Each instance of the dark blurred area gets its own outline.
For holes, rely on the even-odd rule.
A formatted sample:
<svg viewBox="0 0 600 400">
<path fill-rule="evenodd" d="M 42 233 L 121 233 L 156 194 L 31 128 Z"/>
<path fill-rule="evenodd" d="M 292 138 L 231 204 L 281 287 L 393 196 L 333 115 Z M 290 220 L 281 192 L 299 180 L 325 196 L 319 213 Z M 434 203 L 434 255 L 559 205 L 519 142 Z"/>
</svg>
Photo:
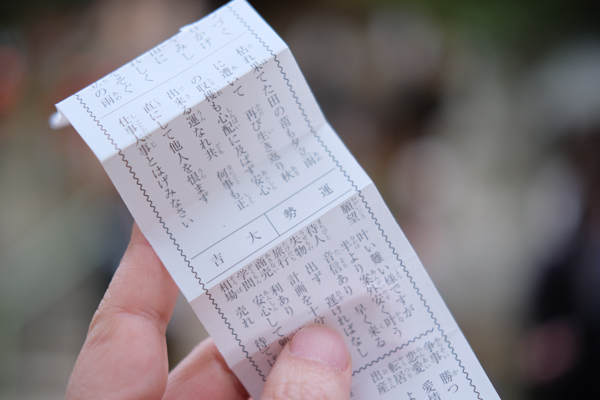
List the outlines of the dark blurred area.
<svg viewBox="0 0 600 400">
<path fill-rule="evenodd" d="M 585 1 L 376 0 L 250 1 L 290 46 L 327 118 L 378 187 L 503 399 L 595 398 L 595 385 L 600 376 L 600 157 L 600 2 Z M 176 33 L 180 27 L 202 17 L 225 2 L 182 0 L 4 0 L 0 10 L 0 399 L 64 399 L 66 384 L 94 312 L 126 246 L 132 219 L 95 157 L 71 127 L 53 132 L 47 125 L 55 104 Z M 206 334 L 187 303 L 181 298 L 167 333 L 173 366 Z"/>
</svg>

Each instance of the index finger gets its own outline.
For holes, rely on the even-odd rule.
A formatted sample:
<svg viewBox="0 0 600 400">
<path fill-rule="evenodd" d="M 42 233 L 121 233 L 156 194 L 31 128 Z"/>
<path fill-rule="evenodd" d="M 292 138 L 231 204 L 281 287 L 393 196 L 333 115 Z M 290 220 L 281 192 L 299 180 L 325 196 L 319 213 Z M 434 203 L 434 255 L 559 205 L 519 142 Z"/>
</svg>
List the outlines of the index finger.
<svg viewBox="0 0 600 400">
<path fill-rule="evenodd" d="M 247 400 L 249 395 L 244 387 L 227 364 L 211 338 L 208 338 L 199 344 L 170 374 L 166 391 L 163 400 L 185 400 L 189 399 L 200 400 L 204 399 L 235 400 Z"/>
<path fill-rule="evenodd" d="M 168 365 L 165 331 L 176 301 L 178 289 L 156 254 L 137 226 L 134 225 L 129 246 L 91 323 L 86 341 L 80 354 L 71 377 L 67 392 L 67 398 L 94 398 L 161 399 L 167 383 Z"/>
</svg>

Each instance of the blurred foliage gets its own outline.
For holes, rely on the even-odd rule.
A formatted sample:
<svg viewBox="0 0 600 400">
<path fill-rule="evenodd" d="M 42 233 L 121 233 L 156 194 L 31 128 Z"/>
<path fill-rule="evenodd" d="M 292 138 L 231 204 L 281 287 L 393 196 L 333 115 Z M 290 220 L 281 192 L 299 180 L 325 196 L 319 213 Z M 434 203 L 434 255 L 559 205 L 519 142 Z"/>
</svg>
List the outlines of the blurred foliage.
<svg viewBox="0 0 600 400">
<path fill-rule="evenodd" d="M 551 0 L 547 1 L 531 0 L 497 0 L 491 1 L 469 0 L 327 0 L 325 2 L 340 8 L 370 8 L 376 6 L 400 6 L 413 8 L 428 13 L 446 25 L 485 35 L 496 42 L 516 48 L 517 50 L 534 51 L 540 47 L 545 48 L 563 40 L 566 36 L 591 34 L 600 30 L 598 19 L 600 15 L 600 2 L 589 0 Z"/>
<path fill-rule="evenodd" d="M 369 10 L 376 7 L 392 7 L 407 8 L 429 15 L 452 31 L 459 30 L 484 43 L 490 42 L 497 46 L 515 51 L 523 58 L 528 59 L 544 54 L 546 50 L 572 38 L 600 33 L 600 1 L 592 0 L 483 0 L 322 0 L 313 0 L 281 2 L 274 0 L 249 0 L 252 5 L 273 24 L 278 25 L 270 16 L 285 18 L 294 14 L 298 11 L 316 9 L 320 11 L 345 12 L 359 16 L 367 15 Z M 213 0 L 212 4 L 215 8 L 227 2 L 220 0 Z"/>
<path fill-rule="evenodd" d="M 25 26 L 33 19 L 51 15 L 63 12 L 72 11 L 75 9 L 82 9 L 88 6 L 94 0 L 2 0 L 0 3 L 0 29 L 13 28 L 21 28 Z"/>
<path fill-rule="evenodd" d="M 277 15 L 281 17 L 292 14 L 289 10 L 329 9 L 360 14 L 374 7 L 384 6 L 410 8 L 430 15 L 445 25 L 453 29 L 460 29 L 501 46 L 511 47 L 525 55 L 535 55 L 547 48 L 571 37 L 597 33 L 600 29 L 600 2 L 593 0 L 550 0 L 546 1 L 534 0 L 401 0 L 312 0 L 283 2 L 272 0 L 250 0 L 251 4 L 263 15 Z M 0 4 L 0 26 L 9 27 L 26 23 L 31 18 L 87 6 L 94 0 L 2 0 Z M 227 2 L 220 0 L 212 0 L 212 6 L 216 8 Z"/>
</svg>

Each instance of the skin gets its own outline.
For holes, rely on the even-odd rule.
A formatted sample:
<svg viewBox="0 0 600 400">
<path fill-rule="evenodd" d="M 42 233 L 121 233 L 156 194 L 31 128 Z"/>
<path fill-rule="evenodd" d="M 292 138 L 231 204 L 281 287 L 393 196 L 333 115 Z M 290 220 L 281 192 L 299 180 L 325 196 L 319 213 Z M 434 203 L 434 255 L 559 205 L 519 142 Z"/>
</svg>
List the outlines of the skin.
<svg viewBox="0 0 600 400">
<path fill-rule="evenodd" d="M 249 395 L 227 365 L 211 339 L 202 342 L 169 374 L 165 333 L 175 305 L 179 290 L 136 224 L 133 228 L 130 244 L 108 289 L 91 322 L 87 337 L 69 381 L 66 398 L 70 399 L 222 399 L 227 400 L 248 399 Z M 287 399 L 336 400 L 349 399 L 352 373 L 349 353 L 339 334 L 327 328 L 312 326 L 310 335 L 297 334 L 282 351 L 267 381 L 261 398 L 268 400 Z M 322 343 L 321 338 L 339 344 L 335 355 L 323 356 L 322 348 L 311 344 Z"/>
</svg>

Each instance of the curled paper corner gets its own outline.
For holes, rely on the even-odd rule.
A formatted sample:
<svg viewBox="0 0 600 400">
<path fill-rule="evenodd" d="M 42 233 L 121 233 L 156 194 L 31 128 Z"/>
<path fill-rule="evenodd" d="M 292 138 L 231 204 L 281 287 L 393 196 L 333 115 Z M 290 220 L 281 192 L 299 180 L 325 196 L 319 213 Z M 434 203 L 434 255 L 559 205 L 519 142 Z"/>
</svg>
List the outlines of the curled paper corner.
<svg viewBox="0 0 600 400">
<path fill-rule="evenodd" d="M 62 129 L 63 128 L 71 125 L 67 118 L 59 111 L 57 111 L 50 116 L 48 122 L 50 127 L 54 130 Z"/>
</svg>

